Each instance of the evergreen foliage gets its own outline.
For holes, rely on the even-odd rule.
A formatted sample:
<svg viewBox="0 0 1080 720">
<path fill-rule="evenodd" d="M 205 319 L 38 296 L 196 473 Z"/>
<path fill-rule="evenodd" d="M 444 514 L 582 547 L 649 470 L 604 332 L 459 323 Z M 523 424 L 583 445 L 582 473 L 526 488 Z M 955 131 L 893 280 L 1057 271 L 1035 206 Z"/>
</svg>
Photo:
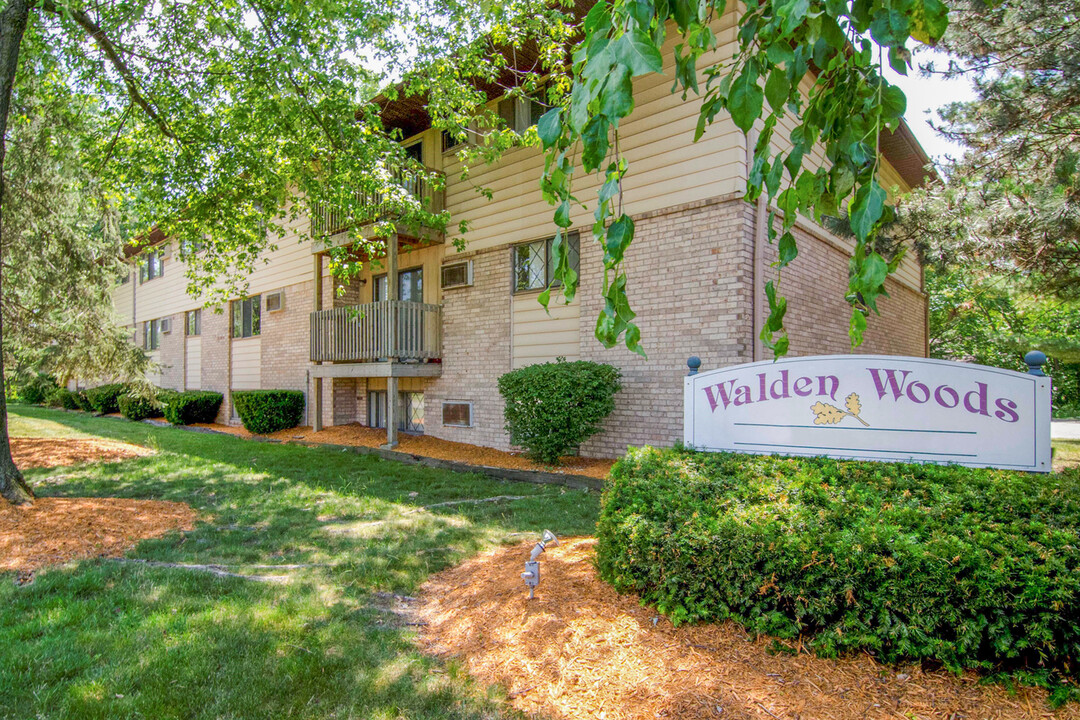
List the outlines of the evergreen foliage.
<svg viewBox="0 0 1080 720">
<path fill-rule="evenodd" d="M 302 418 L 305 405 L 304 392 L 291 390 L 249 390 L 247 391 L 233 391 L 232 398 L 243 426 L 251 433 L 262 435 L 298 426 Z"/>
<path fill-rule="evenodd" d="M 223 399 L 222 393 L 206 391 L 185 391 L 183 392 L 167 392 L 159 396 L 163 405 L 163 413 L 168 422 L 174 425 L 188 425 L 196 423 L 214 423 Z"/>
</svg>

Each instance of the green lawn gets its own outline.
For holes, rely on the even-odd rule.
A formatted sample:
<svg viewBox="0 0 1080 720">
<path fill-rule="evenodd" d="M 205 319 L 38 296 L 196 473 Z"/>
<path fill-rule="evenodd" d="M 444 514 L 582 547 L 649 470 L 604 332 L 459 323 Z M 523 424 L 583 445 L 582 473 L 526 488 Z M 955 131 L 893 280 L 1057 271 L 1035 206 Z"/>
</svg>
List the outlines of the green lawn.
<svg viewBox="0 0 1080 720">
<path fill-rule="evenodd" d="M 290 572 L 292 583 L 274 584 L 183 570 L 93 560 L 37 573 L 34 583 L 18 587 L 8 577 L 0 580 L 0 718 L 493 718 L 510 716 L 493 690 L 475 687 L 459 668 L 423 657 L 411 644 L 412 629 L 390 610 L 394 594 L 411 595 L 428 575 L 492 545 L 531 539 L 546 527 L 561 535 L 592 534 L 598 510 L 598 494 L 556 487 L 509 483 L 406 465 L 355 454 L 263 443 L 36 408 L 14 407 L 11 435 L 57 437 L 100 436 L 158 448 L 158 455 L 112 464 L 27 471 L 41 495 L 147 498 L 183 501 L 198 509 L 201 522 L 194 532 L 141 543 L 129 556 L 177 563 L 218 563 L 245 575 Z M 521 500 L 448 506 L 417 511 L 420 505 L 499 495 L 521 495 Z M 274 571 L 251 565 L 318 564 L 295 571 Z"/>
</svg>

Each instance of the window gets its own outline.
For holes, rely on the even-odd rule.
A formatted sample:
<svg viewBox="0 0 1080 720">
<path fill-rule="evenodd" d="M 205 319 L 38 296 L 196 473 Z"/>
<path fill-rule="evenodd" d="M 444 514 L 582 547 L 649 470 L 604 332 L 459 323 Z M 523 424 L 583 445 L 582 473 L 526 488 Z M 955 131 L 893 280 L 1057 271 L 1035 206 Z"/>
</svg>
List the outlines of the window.
<svg viewBox="0 0 1080 720">
<path fill-rule="evenodd" d="M 261 296 L 257 295 L 232 302 L 232 316 L 233 326 L 232 337 L 237 338 L 246 338 L 260 335 L 260 318 Z"/>
<path fill-rule="evenodd" d="M 186 334 L 189 336 L 197 336 L 201 335 L 201 309 L 195 309 L 197 310 L 188 311 L 185 316 Z"/>
<path fill-rule="evenodd" d="M 404 147 L 405 155 L 414 160 L 418 163 L 423 163 L 423 141 Z"/>
<path fill-rule="evenodd" d="M 554 284 L 554 275 L 555 259 L 553 253 L 554 237 L 514 246 L 513 251 L 513 288 L 515 292 L 542 289 Z M 575 231 L 567 234 L 567 238 L 570 266 L 577 272 L 579 268 L 579 233 Z"/>
<path fill-rule="evenodd" d="M 162 330 L 161 319 L 157 319 L 144 322 L 144 348 L 152 351 L 160 348 Z"/>
<path fill-rule="evenodd" d="M 467 261 L 453 263 L 445 265 L 441 268 L 441 282 L 443 289 L 461 287 L 471 285 L 473 281 L 472 274 L 472 260 L 465 260 Z"/>
<path fill-rule="evenodd" d="M 185 239 L 180 242 L 179 246 L 180 258 L 184 261 L 189 257 L 202 251 L 205 247 L 205 242 Z"/>
<path fill-rule="evenodd" d="M 146 253 L 139 263 L 140 284 L 163 276 L 164 254 L 162 250 L 157 250 Z"/>
<path fill-rule="evenodd" d="M 472 403 L 463 401 L 444 401 L 442 407 L 442 425 L 450 427 L 472 427 Z"/>
<path fill-rule="evenodd" d="M 548 109 L 545 103 L 547 96 L 546 85 L 539 88 L 529 97 L 506 97 L 499 101 L 497 107 L 497 113 L 508 128 L 519 134 L 524 133 L 529 127 L 537 125 L 540 118 Z"/>
</svg>

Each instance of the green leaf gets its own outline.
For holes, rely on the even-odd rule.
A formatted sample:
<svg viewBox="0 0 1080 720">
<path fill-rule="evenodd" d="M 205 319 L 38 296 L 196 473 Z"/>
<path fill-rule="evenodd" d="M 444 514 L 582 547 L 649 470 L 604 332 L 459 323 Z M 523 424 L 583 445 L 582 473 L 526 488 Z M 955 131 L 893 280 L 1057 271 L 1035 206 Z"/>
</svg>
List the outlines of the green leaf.
<svg viewBox="0 0 1080 720">
<path fill-rule="evenodd" d="M 871 182 L 863 185 L 857 192 L 849 208 L 849 214 L 851 227 L 857 239 L 861 242 L 865 242 L 873 228 L 880 218 L 886 198 L 886 192 L 874 179 Z"/>
<path fill-rule="evenodd" d="M 864 335 L 867 328 L 867 321 L 865 316 L 859 308 L 853 309 L 849 328 L 849 335 L 851 342 L 853 348 L 862 344 Z"/>
<path fill-rule="evenodd" d="M 920 42 L 929 45 L 935 45 L 944 34 L 948 25 L 948 7 L 940 0 L 916 0 L 911 15 L 911 36 Z"/>
<path fill-rule="evenodd" d="M 608 76 L 600 96 L 601 107 L 600 112 L 615 122 L 619 119 L 630 115 L 634 107 L 634 103 L 631 77 L 629 69 L 620 65 L 616 65 Z"/>
<path fill-rule="evenodd" d="M 798 250 L 794 236 L 789 232 L 785 232 L 781 237 L 778 244 L 779 259 L 778 266 L 782 268 L 791 263 L 798 255 Z"/>
<path fill-rule="evenodd" d="M 756 64 L 751 62 L 746 64 L 741 73 L 732 83 L 727 102 L 727 108 L 736 126 L 745 133 L 749 132 L 756 120 L 760 117 L 763 107 L 764 95 L 762 90 L 758 85 L 758 73 Z"/>
<path fill-rule="evenodd" d="M 562 132 L 562 108 L 553 108 L 540 117 L 538 122 L 537 131 L 545 150 L 552 148 L 557 142 Z"/>
<path fill-rule="evenodd" d="M 604 245 L 605 253 L 605 266 L 614 265 L 622 261 L 625 252 L 632 242 L 635 228 L 633 220 L 628 216 L 624 214 L 614 221 L 608 229 Z"/>
<path fill-rule="evenodd" d="M 902 117 L 906 109 L 906 97 L 903 91 L 897 85 L 890 85 L 882 90 L 881 97 L 881 104 L 883 117 L 887 120 L 892 120 Z"/>
<path fill-rule="evenodd" d="M 563 200 L 557 208 L 554 217 L 555 224 L 563 228 L 570 227 L 571 223 L 570 214 L 570 204 L 568 200 Z"/>
<path fill-rule="evenodd" d="M 587 124 L 582 134 L 583 151 L 582 156 L 582 163 L 586 171 L 594 171 L 602 164 L 607 156 L 610 147 L 609 136 L 609 130 L 610 124 L 604 115 L 596 115 Z"/>
<path fill-rule="evenodd" d="M 775 66 L 770 73 L 766 82 L 764 92 L 770 106 L 776 112 L 781 112 L 787 101 L 790 90 L 790 86 L 784 71 Z"/>
<path fill-rule="evenodd" d="M 611 45 L 611 50 L 617 62 L 627 67 L 633 77 L 650 73 L 661 72 L 663 67 L 662 57 L 659 49 L 650 37 L 639 29 L 636 28 L 630 32 L 624 34 Z"/>
</svg>

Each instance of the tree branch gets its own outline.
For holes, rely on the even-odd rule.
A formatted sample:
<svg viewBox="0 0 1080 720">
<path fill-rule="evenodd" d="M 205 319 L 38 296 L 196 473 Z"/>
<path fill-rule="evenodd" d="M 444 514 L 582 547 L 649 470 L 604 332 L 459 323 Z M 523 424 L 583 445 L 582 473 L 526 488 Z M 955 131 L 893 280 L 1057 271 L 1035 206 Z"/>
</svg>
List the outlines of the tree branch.
<svg viewBox="0 0 1080 720">
<path fill-rule="evenodd" d="M 166 137 L 176 140 L 176 136 L 165 120 L 142 94 L 138 86 L 135 76 L 108 35 L 84 10 L 72 8 L 59 8 L 53 0 L 40 0 L 39 6 L 42 10 L 62 17 L 69 16 L 92 37 L 123 80 L 132 101 L 140 107 Z"/>
</svg>

